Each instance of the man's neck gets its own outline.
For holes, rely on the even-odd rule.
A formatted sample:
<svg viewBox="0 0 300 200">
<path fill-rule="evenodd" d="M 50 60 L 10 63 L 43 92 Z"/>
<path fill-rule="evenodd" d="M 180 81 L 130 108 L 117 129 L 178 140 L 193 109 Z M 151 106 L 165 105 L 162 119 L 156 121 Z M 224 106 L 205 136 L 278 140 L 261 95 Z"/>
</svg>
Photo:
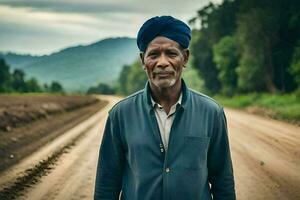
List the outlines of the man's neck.
<svg viewBox="0 0 300 200">
<path fill-rule="evenodd" d="M 154 100 L 156 102 L 162 106 L 166 112 L 167 113 L 169 113 L 170 109 L 178 100 L 180 96 L 181 91 L 181 87 L 182 83 L 180 79 L 179 82 L 172 87 L 166 88 L 162 88 L 162 89 L 155 86 L 150 83 L 151 93 L 152 93 L 152 97 Z"/>
</svg>

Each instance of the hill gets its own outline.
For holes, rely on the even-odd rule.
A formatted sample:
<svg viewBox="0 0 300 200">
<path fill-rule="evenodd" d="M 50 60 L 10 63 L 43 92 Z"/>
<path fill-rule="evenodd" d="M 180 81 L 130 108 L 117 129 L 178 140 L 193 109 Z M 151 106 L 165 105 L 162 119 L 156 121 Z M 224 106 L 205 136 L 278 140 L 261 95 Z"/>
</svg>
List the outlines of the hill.
<svg viewBox="0 0 300 200">
<path fill-rule="evenodd" d="M 0 54 L 12 68 L 10 69 L 22 69 L 27 74 L 27 78 L 32 77 L 36 77 L 41 83 L 49 83 L 53 81 L 59 81 L 67 91 L 86 91 L 91 86 L 96 85 L 99 83 L 106 83 L 110 84 L 117 80 L 122 68 L 125 64 L 131 64 L 138 56 L 138 50 L 136 46 L 136 41 L 135 39 L 123 37 L 124 38 L 108 38 L 92 44 L 83 46 L 83 45 L 71 47 L 49 55 L 42 56 L 20 55 L 12 53 Z"/>
</svg>

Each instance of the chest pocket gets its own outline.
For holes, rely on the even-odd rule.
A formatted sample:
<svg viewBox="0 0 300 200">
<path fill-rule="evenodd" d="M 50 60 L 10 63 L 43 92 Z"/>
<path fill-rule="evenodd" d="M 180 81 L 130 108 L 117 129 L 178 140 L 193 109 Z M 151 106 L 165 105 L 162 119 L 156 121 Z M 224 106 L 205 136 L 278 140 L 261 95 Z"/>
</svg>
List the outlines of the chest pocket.
<svg viewBox="0 0 300 200">
<path fill-rule="evenodd" d="M 210 139 L 209 137 L 203 137 L 185 136 L 184 139 L 184 144 L 182 158 L 182 166 L 187 169 L 192 170 L 198 170 L 207 165 L 207 155 Z"/>
</svg>

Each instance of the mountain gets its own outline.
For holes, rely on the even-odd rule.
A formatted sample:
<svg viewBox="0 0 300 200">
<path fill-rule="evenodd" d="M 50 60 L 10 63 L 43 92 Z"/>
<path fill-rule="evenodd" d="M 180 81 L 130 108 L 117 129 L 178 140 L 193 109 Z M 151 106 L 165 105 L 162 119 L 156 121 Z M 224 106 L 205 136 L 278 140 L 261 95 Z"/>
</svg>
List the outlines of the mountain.
<svg viewBox="0 0 300 200">
<path fill-rule="evenodd" d="M 100 83 L 106 83 L 110 84 L 116 81 L 124 65 L 133 63 L 138 57 L 138 50 L 136 46 L 136 41 L 135 39 L 123 37 L 124 38 L 108 38 L 92 44 L 83 46 L 76 46 L 64 49 L 58 52 L 49 55 L 41 56 L 21 55 L 10 53 L 4 54 L 0 54 L 0 57 L 3 57 L 10 66 L 12 70 L 17 68 L 22 70 L 26 73 L 27 78 L 34 77 L 43 83 L 49 83 L 53 81 L 59 81 L 67 91 L 86 91 L 91 86 L 97 85 Z"/>
</svg>

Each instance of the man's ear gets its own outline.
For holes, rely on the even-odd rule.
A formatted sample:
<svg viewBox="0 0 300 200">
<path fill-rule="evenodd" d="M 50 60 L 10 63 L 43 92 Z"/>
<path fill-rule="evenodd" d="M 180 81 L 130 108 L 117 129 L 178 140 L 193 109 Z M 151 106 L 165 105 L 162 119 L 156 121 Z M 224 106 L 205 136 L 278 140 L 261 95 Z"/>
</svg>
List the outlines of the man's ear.
<svg viewBox="0 0 300 200">
<path fill-rule="evenodd" d="M 140 54 L 140 60 L 143 65 L 144 65 L 144 52 L 140 52 L 139 56 Z"/>
<path fill-rule="evenodd" d="M 188 62 L 190 53 L 189 49 L 184 49 L 183 52 L 184 60 L 184 64 L 185 66 Z"/>
</svg>

